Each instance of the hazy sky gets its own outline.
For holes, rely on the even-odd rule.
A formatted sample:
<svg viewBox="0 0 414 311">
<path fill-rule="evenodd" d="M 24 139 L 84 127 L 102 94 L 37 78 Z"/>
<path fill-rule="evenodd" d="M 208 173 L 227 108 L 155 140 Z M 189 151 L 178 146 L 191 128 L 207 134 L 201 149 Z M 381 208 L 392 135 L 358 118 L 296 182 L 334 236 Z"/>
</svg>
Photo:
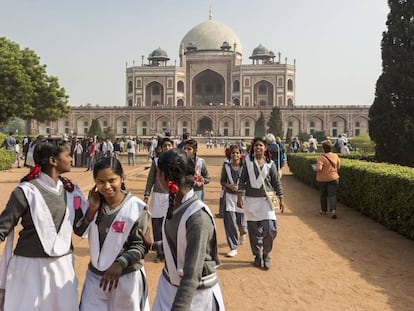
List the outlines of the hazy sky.
<svg viewBox="0 0 414 311">
<path fill-rule="evenodd" d="M 296 58 L 296 105 L 371 105 L 374 99 L 375 83 L 382 70 L 380 44 L 389 8 L 386 0 L 237 0 L 178 0 L 172 1 L 122 0 L 0 0 L 0 35 L 19 44 L 21 48 L 27 47 L 35 51 L 47 68 L 48 75 L 56 75 L 70 97 L 70 105 L 83 105 L 87 103 L 111 106 L 125 105 L 125 63 L 132 65 L 133 60 L 140 65 L 142 55 L 146 56 L 159 46 L 168 53 L 171 66 L 178 58 L 179 44 L 187 32 L 195 26 L 208 19 L 209 9 L 211 5 L 214 19 L 230 27 L 240 39 L 243 49 L 243 64 L 250 64 L 249 56 L 260 43 L 276 54 L 282 52 L 282 62 L 286 56 L 290 64 Z"/>
</svg>

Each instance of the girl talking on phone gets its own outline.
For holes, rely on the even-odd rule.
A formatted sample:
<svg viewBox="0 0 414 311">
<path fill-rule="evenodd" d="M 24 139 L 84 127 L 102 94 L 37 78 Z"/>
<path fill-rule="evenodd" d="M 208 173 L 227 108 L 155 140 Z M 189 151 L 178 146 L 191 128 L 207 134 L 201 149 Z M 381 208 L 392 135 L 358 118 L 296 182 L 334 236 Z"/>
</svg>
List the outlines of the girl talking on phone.
<svg viewBox="0 0 414 311">
<path fill-rule="evenodd" d="M 100 159 L 95 165 L 93 171 L 95 186 L 89 193 L 88 197 L 90 206 L 85 216 L 77 225 L 76 233 L 83 236 L 88 235 L 91 259 L 88 268 L 80 302 L 80 310 L 95 311 L 105 310 L 122 311 L 149 310 L 147 282 L 143 266 L 143 259 L 147 252 L 141 236 L 138 230 L 146 231 L 149 217 L 145 203 L 125 189 L 123 169 L 119 160 L 110 157 Z"/>
</svg>

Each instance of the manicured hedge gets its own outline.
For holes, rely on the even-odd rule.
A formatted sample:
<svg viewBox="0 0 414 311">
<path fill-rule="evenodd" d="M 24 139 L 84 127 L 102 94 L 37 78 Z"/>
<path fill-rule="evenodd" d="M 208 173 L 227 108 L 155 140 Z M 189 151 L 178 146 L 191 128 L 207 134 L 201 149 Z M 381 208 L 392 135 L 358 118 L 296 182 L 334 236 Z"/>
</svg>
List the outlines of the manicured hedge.
<svg viewBox="0 0 414 311">
<path fill-rule="evenodd" d="M 338 189 L 338 200 L 342 203 L 350 207 L 358 210 L 384 225 L 388 228 L 414 240 L 414 168 L 382 163 L 378 163 L 349 159 L 341 158 L 340 181 L 340 185 Z M 316 162 L 317 154 L 289 154 L 288 159 L 288 165 L 294 176 L 311 186 L 317 188 L 315 177 L 315 172 L 311 169 L 311 164 Z"/>
<path fill-rule="evenodd" d="M 14 163 L 16 158 L 16 155 L 14 151 L 9 151 L 4 149 L 0 149 L 0 171 L 3 170 L 10 169 Z"/>
</svg>

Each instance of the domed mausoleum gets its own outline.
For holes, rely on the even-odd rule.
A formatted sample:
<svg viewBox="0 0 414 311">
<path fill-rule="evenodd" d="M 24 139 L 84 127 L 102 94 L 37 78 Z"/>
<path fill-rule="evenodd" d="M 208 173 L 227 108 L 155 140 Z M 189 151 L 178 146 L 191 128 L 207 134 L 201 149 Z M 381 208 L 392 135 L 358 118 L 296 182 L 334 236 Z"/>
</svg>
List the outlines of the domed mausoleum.
<svg viewBox="0 0 414 311">
<path fill-rule="evenodd" d="M 273 108 L 280 107 L 284 133 L 290 128 L 294 136 L 302 132 L 312 133 L 324 131 L 326 135 L 335 136 L 344 133 L 351 136 L 366 132 L 368 127 L 368 106 L 318 106 L 318 103 L 305 103 L 306 99 L 302 99 L 302 105 L 296 105 L 296 61 L 291 62 L 279 52 L 274 53 L 275 49 L 284 47 L 268 47 L 265 42 L 253 47 L 243 55 L 242 44 L 238 36 L 227 26 L 213 19 L 210 13 L 209 19 L 197 25 L 188 31 L 177 45 L 179 52 L 179 60 L 171 64 L 167 52 L 161 48 L 163 42 L 153 42 L 160 47 L 149 53 L 147 59 L 141 56 L 141 64 L 134 63 L 126 68 L 125 85 L 125 103 L 114 103 L 114 107 L 100 107 L 82 106 L 72 107 L 69 118 L 44 124 L 32 123 L 33 132 L 44 134 L 68 134 L 75 133 L 79 136 L 87 134 L 93 119 L 97 119 L 104 130 L 111 129 L 116 136 L 151 136 L 158 133 L 169 132 L 174 136 L 180 136 L 188 131 L 193 136 L 211 134 L 230 137 L 253 137 L 255 124 L 261 113 L 268 119 Z"/>
</svg>

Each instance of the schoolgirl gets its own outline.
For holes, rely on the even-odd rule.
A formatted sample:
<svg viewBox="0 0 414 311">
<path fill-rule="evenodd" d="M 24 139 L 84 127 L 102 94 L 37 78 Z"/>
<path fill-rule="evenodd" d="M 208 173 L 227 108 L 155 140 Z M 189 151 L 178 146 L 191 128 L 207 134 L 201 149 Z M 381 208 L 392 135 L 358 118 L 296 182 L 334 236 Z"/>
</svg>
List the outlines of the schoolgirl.
<svg viewBox="0 0 414 311">
<path fill-rule="evenodd" d="M 157 179 L 163 189 L 169 192 L 169 206 L 166 218 L 163 224 L 163 237 L 162 242 L 151 243 L 145 238 L 147 246 L 153 250 L 163 246 L 165 254 L 165 265 L 158 282 L 157 293 L 152 310 L 156 311 L 173 310 L 195 310 L 199 311 L 224 310 L 224 305 L 215 267 L 219 264 L 217 249 L 217 243 L 215 225 L 211 211 L 196 195 L 192 188 L 194 183 L 194 162 L 180 149 L 172 149 L 161 154 L 158 163 Z"/>
<path fill-rule="evenodd" d="M 99 160 L 94 166 L 93 173 L 95 184 L 88 197 L 90 206 L 85 216 L 77 223 L 76 234 L 84 236 L 88 235 L 90 251 L 90 260 L 82 293 L 80 305 L 80 311 L 99 311 L 103 310 L 118 311 L 149 310 L 148 295 L 148 288 L 143 264 L 143 260 L 147 250 L 137 229 L 146 230 L 149 216 L 144 202 L 125 190 L 123 169 L 118 159 L 107 157 Z"/>
<path fill-rule="evenodd" d="M 192 139 L 189 139 L 185 141 L 183 149 L 187 154 L 195 163 L 195 169 L 194 182 L 193 189 L 197 196 L 203 201 L 204 199 L 204 186 L 210 182 L 210 177 L 204 159 L 197 156 L 197 151 L 198 145 L 196 140 Z"/>
<path fill-rule="evenodd" d="M 266 141 L 262 138 L 257 137 L 252 142 L 253 148 L 249 155 L 246 159 L 239 182 L 237 206 L 243 208 L 245 217 L 247 221 L 250 244 L 252 252 L 255 257 L 254 262 L 254 266 L 261 267 L 263 259 L 263 265 L 266 270 L 270 269 L 271 264 L 269 255 L 273 246 L 273 241 L 276 237 L 277 233 L 277 225 L 276 214 L 269 202 L 267 192 L 275 192 L 279 198 L 280 209 L 283 213 L 284 207 L 282 185 L 278 177 L 276 166 L 269 156 L 266 150 Z"/>
<path fill-rule="evenodd" d="M 230 153 L 230 160 L 223 163 L 221 174 L 220 182 L 225 192 L 225 197 L 224 226 L 226 234 L 226 237 L 230 250 L 226 255 L 228 257 L 234 257 L 237 253 L 237 249 L 240 244 L 245 241 L 247 232 L 247 224 L 244 219 L 243 209 L 237 207 L 237 198 L 239 178 L 242 170 L 241 149 L 236 145 L 232 145 L 229 149 Z"/>
<path fill-rule="evenodd" d="M 4 295 L 4 310 L 22 311 L 31 310 L 42 311 L 46 310 L 69 311 L 78 310 L 77 280 L 75 275 L 71 240 L 75 219 L 81 218 L 89 204 L 78 187 L 60 175 L 71 170 L 70 147 L 64 140 L 38 140 L 33 153 L 34 165 L 29 174 L 24 177 L 12 193 L 6 207 L 0 216 L 0 240 L 4 241 L 7 236 L 7 242 L 1 259 L 0 286 Z M 14 229 L 20 219 L 22 228 L 16 246 L 12 255 Z"/>
<path fill-rule="evenodd" d="M 144 194 L 144 202 L 147 203 L 152 189 L 154 190 L 152 196 L 151 202 L 149 206 L 149 210 L 151 215 L 152 230 L 154 241 L 162 241 L 162 224 L 168 208 L 168 193 L 163 190 L 156 180 L 157 165 L 159 156 L 153 160 L 150 170 L 148 174 L 147 181 Z M 162 152 L 169 150 L 173 148 L 173 141 L 169 138 L 165 136 L 160 142 Z M 161 248 L 157 253 L 154 262 L 161 262 L 164 258 L 164 254 Z"/>
</svg>

